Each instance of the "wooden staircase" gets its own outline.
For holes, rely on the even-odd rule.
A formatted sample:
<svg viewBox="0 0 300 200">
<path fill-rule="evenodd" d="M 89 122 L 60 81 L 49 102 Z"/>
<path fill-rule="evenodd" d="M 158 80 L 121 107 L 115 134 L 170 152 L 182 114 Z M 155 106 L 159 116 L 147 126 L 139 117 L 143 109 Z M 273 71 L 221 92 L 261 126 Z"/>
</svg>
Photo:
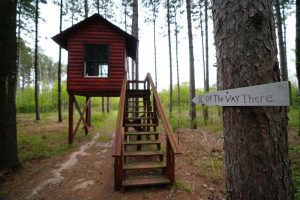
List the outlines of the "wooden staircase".
<svg viewBox="0 0 300 200">
<path fill-rule="evenodd" d="M 174 155 L 180 152 L 170 125 L 166 117 L 161 104 L 152 80 L 149 73 L 144 81 L 128 81 L 124 78 L 120 101 L 120 105 L 115 138 L 113 148 L 113 156 L 115 159 L 114 169 L 115 179 L 115 189 L 118 190 L 123 188 L 147 186 L 164 185 L 173 184 L 175 180 L 175 162 Z M 157 128 L 160 120 L 167 135 L 158 132 Z"/>
</svg>

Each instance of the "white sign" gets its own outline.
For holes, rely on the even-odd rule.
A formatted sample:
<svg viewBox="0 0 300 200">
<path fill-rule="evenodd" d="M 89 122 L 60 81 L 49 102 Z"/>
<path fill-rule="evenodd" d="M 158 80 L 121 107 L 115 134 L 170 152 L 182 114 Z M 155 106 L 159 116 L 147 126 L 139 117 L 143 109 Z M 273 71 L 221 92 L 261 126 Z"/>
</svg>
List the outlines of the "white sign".
<svg viewBox="0 0 300 200">
<path fill-rule="evenodd" d="M 200 105 L 205 105 L 212 106 L 216 105 L 223 106 L 290 106 L 290 85 L 288 81 L 281 82 L 277 82 L 268 84 L 246 87 L 219 91 L 210 93 L 203 95 L 194 96 L 193 101 L 194 103 Z"/>
</svg>

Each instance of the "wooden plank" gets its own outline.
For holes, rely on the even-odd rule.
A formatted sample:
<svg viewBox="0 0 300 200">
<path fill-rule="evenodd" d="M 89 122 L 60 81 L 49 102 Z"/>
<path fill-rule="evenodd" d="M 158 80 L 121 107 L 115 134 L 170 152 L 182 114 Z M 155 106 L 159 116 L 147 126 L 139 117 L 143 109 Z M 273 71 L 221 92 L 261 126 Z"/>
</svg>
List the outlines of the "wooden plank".
<svg viewBox="0 0 300 200">
<path fill-rule="evenodd" d="M 124 151 L 124 156 L 150 156 L 163 155 L 163 152 L 161 151 L 135 151 L 129 152 L 131 151 L 126 151 L 125 153 Z"/>
<path fill-rule="evenodd" d="M 170 182 L 170 180 L 164 175 L 144 175 L 142 176 L 133 175 L 125 177 L 125 178 L 122 185 L 124 186 L 122 187 L 132 187 L 141 186 L 145 186 L 152 185 L 150 186 L 156 185 L 160 185 L 169 184 Z"/>
<path fill-rule="evenodd" d="M 123 169 L 126 170 L 132 170 L 147 169 L 164 168 L 166 167 L 166 165 L 163 161 L 159 161 L 157 162 L 138 162 L 128 163 L 124 164 L 124 165 Z"/>
<path fill-rule="evenodd" d="M 210 93 L 203 95 L 199 95 L 194 97 L 193 102 L 198 105 L 204 105 L 213 106 L 217 105 L 222 106 L 290 106 L 290 84 L 287 80 L 286 81 L 273 83 L 254 86 L 232 89 L 219 91 Z"/>
<path fill-rule="evenodd" d="M 125 142 L 122 144 L 127 145 L 154 145 L 154 144 L 156 145 L 161 143 L 162 142 L 158 141 L 155 140 L 153 141 L 149 140 L 143 141 L 137 140 L 139 141 L 131 141 Z"/>
<path fill-rule="evenodd" d="M 157 135 L 161 133 L 158 132 L 127 132 L 123 134 L 127 135 L 131 135 L 133 136 L 140 135 Z"/>
</svg>

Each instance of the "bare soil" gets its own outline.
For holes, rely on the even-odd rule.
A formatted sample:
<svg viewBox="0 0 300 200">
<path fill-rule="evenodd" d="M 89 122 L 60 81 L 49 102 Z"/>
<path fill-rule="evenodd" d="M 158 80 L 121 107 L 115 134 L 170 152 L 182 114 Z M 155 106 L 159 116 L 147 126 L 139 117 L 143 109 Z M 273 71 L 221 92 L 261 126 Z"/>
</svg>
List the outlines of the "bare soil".
<svg viewBox="0 0 300 200">
<path fill-rule="evenodd" d="M 113 160 L 111 153 L 111 141 L 102 142 L 98 137 L 102 134 L 108 134 L 97 130 L 93 133 L 90 140 L 71 152 L 62 156 L 58 156 L 36 160 L 27 161 L 17 170 L 5 173 L 0 176 L 0 200 L 33 199 L 79 200 L 96 199 L 104 200 L 123 199 L 133 200 L 148 199 L 196 200 L 205 199 L 224 199 L 225 190 L 223 160 L 223 139 L 220 135 L 203 131 L 204 130 L 179 129 L 177 132 L 182 153 L 176 157 L 176 182 L 173 186 L 153 188 L 151 187 L 144 188 L 130 189 L 123 191 L 114 191 Z"/>
</svg>

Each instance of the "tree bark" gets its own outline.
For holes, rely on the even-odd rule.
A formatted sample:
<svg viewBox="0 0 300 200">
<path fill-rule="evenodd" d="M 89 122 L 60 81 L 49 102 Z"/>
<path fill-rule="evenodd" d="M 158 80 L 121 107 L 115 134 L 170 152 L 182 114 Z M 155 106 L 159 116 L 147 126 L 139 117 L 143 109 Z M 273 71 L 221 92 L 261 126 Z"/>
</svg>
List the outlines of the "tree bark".
<svg viewBox="0 0 300 200">
<path fill-rule="evenodd" d="M 205 84 L 204 89 L 205 87 L 205 92 L 208 93 L 209 91 L 209 59 L 208 42 L 208 1 L 206 0 L 204 2 L 205 26 L 205 62 L 206 60 L 205 65 Z M 205 127 L 207 125 L 208 119 L 208 108 L 207 106 L 203 106 L 204 120 Z"/>
<path fill-rule="evenodd" d="M 110 104 L 109 97 L 107 97 L 106 108 L 108 114 L 110 111 Z"/>
<path fill-rule="evenodd" d="M 105 113 L 105 99 L 106 98 L 102 97 L 101 106 L 102 104 L 101 108 L 102 106 L 102 113 Z"/>
<path fill-rule="evenodd" d="M 84 0 L 84 14 L 85 18 L 87 18 L 89 13 L 89 11 L 88 0 Z"/>
<path fill-rule="evenodd" d="M 16 118 L 16 104 L 15 99 L 16 95 L 17 73 L 17 68 L 16 61 L 17 57 L 16 53 L 17 49 L 16 44 L 16 1 L 6 0 L 2 0 L 0 3 L 0 25 L 1 29 L 0 34 L 0 101 L 0 170 L 7 168 L 14 167 L 18 166 L 19 164 L 17 153 L 17 141 Z"/>
<path fill-rule="evenodd" d="M 227 199 L 293 199 L 293 192 L 290 163 L 288 155 L 287 124 L 287 107 L 223 107 L 224 141 Z M 218 72 L 221 90 L 243 87 L 274 82 L 280 81 L 280 75 L 277 57 L 275 29 L 272 8 L 272 0 L 252 0 L 251 3 L 247 0 L 213 0 L 213 9 L 214 27 Z"/>
<path fill-rule="evenodd" d="M 296 71 L 298 82 L 298 98 L 300 99 L 300 0 L 296 0 L 296 37 L 295 41 L 296 45 L 295 57 L 296 61 Z M 298 135 L 300 135 L 300 100 L 299 102 L 299 120 Z"/>
<path fill-rule="evenodd" d="M 179 54 L 178 47 L 178 33 L 179 33 L 177 21 L 177 12 L 175 8 L 174 12 L 175 32 L 175 43 L 176 57 L 176 61 L 177 77 L 177 103 L 179 116 L 180 118 L 181 111 L 181 107 L 180 102 L 181 104 L 180 91 L 180 83 L 179 66 L 179 57 L 178 52 Z"/>
<path fill-rule="evenodd" d="M 154 14 L 153 18 L 154 16 L 153 23 L 153 38 L 154 36 L 153 40 L 154 38 L 153 44 L 154 42 L 154 59 L 155 75 L 155 85 L 157 89 L 157 55 L 156 40 L 156 22 L 155 11 L 152 12 L 154 12 L 153 16 Z"/>
<path fill-rule="evenodd" d="M 280 60 L 281 72 L 282 79 L 283 81 L 287 81 L 288 79 L 288 71 L 287 66 L 286 53 L 285 49 L 283 33 L 282 26 L 282 17 L 280 8 L 280 4 L 279 0 L 276 0 L 275 3 L 276 18 L 277 28 L 278 39 Z"/>
<path fill-rule="evenodd" d="M 36 0 L 35 5 L 35 53 L 34 60 L 35 78 L 35 108 L 36 120 L 40 120 L 40 116 L 39 101 L 39 74 L 38 57 L 38 31 L 39 13 L 39 0 Z"/>
<path fill-rule="evenodd" d="M 138 0 L 133 0 L 132 7 L 133 12 L 132 15 L 132 35 L 136 37 L 137 38 L 139 37 L 138 30 L 139 29 L 138 22 Z M 137 46 L 135 65 L 135 70 L 133 70 L 135 73 L 132 78 L 136 80 L 139 80 L 139 67 L 138 52 L 138 48 Z"/>
<path fill-rule="evenodd" d="M 99 0 L 97 0 L 96 3 L 97 9 L 97 13 L 100 14 L 100 5 Z"/>
<path fill-rule="evenodd" d="M 197 128 L 196 117 L 196 109 L 195 105 L 192 100 L 195 96 L 195 82 L 194 65 L 194 61 L 193 42 L 192 28 L 191 15 L 191 4 L 190 0 L 186 0 L 187 21 L 188 25 L 188 31 L 189 49 L 189 62 L 190 60 L 189 66 L 190 78 L 189 91 L 190 109 L 189 114 L 190 112 L 191 122 L 191 127 L 192 129 L 196 129 Z"/>
<path fill-rule="evenodd" d="M 59 48 L 59 52 L 58 69 L 58 122 L 62 122 L 62 113 L 61 96 L 61 50 L 62 50 L 60 46 Z M 63 0 L 61 0 L 60 3 L 60 26 L 59 28 L 61 33 L 62 29 L 62 25 L 63 9 L 62 11 L 63 7 Z"/>
<path fill-rule="evenodd" d="M 300 94 L 300 0 L 296 0 L 296 52 L 296 70 L 298 82 L 299 96 Z"/>
<path fill-rule="evenodd" d="M 172 54 L 171 39 L 170 20 L 170 5 L 169 0 L 167 0 L 167 16 L 168 32 L 168 40 L 169 56 L 169 67 L 170 71 L 169 74 L 170 80 L 169 103 L 169 112 L 172 113 L 173 101 L 173 89 L 172 72 Z"/>
</svg>

